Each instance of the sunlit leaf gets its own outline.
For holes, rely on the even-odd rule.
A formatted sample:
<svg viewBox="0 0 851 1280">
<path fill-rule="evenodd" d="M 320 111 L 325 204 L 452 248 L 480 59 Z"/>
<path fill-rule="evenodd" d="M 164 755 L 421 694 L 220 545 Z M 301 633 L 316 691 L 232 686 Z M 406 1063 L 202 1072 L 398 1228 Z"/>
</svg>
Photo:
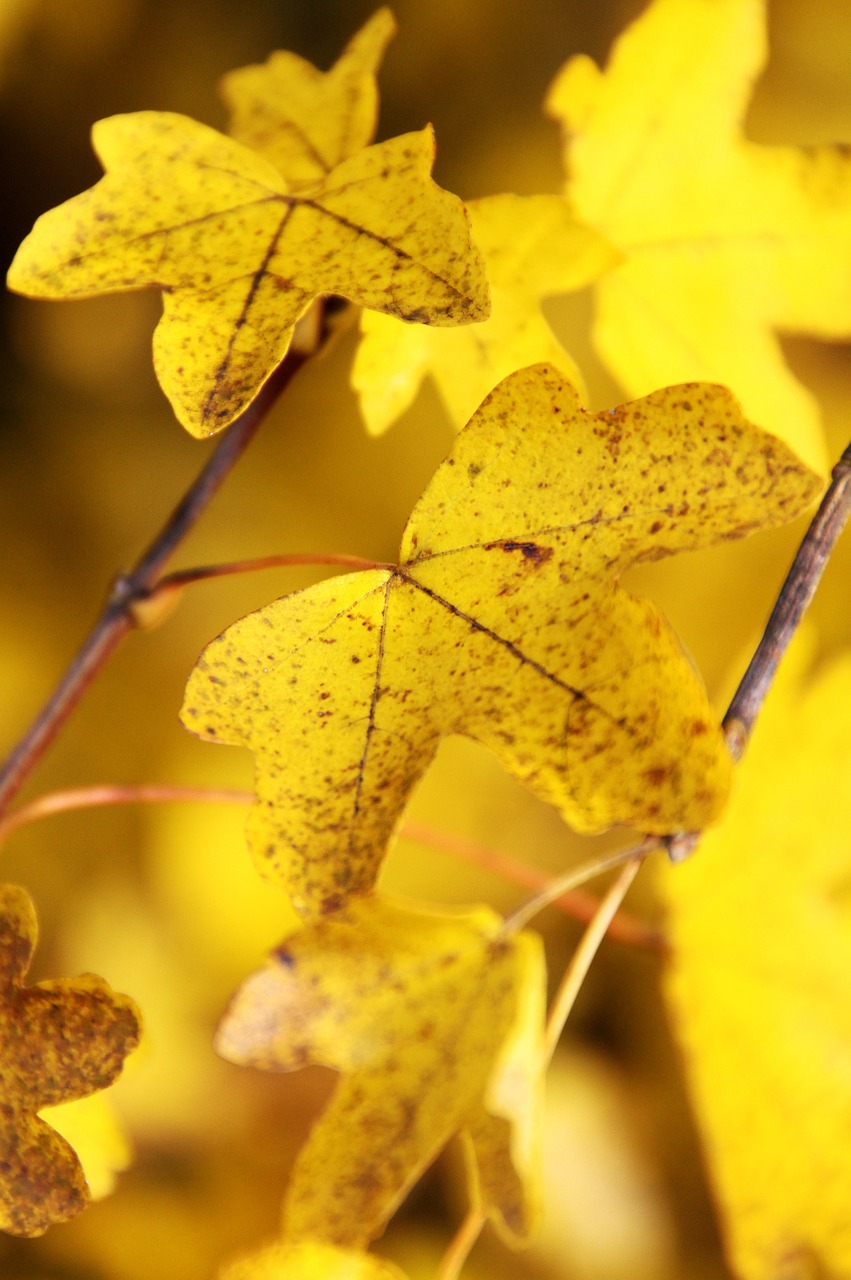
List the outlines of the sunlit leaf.
<svg viewBox="0 0 851 1280">
<path fill-rule="evenodd" d="M 251 747 L 257 758 L 257 799 L 249 820 L 249 841 L 259 866 L 284 885 L 301 913 L 329 910 L 372 885 L 412 786 L 426 769 L 442 736 L 461 732 L 488 745 L 509 770 L 584 832 L 623 822 L 658 832 L 706 825 L 722 807 L 731 773 L 728 755 L 699 679 L 655 607 L 620 589 L 617 576 L 630 564 L 736 537 L 789 518 L 813 497 L 818 483 L 783 444 L 749 424 L 726 389 L 700 384 L 669 389 L 611 411 L 588 415 L 565 377 L 545 365 L 506 378 L 476 413 L 415 508 L 404 534 L 398 566 L 340 577 L 288 597 L 236 623 L 208 647 L 190 679 L 182 713 L 185 725 L 206 739 Z"/>
<path fill-rule="evenodd" d="M 219 1280 L 405 1280 L 403 1273 L 390 1262 L 360 1252 L 341 1249 L 325 1244 L 313 1242 L 303 1242 L 293 1244 L 279 1243 L 232 1263 L 221 1271 Z"/>
<path fill-rule="evenodd" d="M 222 80 L 221 93 L 231 111 L 229 134 L 267 159 L 286 177 L 291 187 L 318 182 L 337 164 L 368 145 L 374 136 L 378 106 L 375 73 L 386 46 L 396 30 L 390 9 L 379 9 L 350 42 L 333 68 L 325 74 L 294 53 L 277 50 L 264 64 L 245 67 L 228 73 Z"/>
<path fill-rule="evenodd" d="M 491 317 L 477 326 L 441 330 L 408 325 L 376 312 L 363 312 L 361 337 L 351 376 L 369 432 L 380 435 L 410 406 L 426 376 L 433 376 L 455 425 L 460 429 L 493 386 L 515 369 L 546 360 L 562 370 L 579 390 L 582 386 L 581 374 L 544 319 L 540 305 L 545 297 L 583 287 L 614 264 L 620 255 L 597 233 L 577 221 L 565 199 L 544 195 L 527 197 L 505 194 L 468 203 L 474 238 L 484 257 L 491 289 Z"/>
<path fill-rule="evenodd" d="M 206 436 L 229 424 L 251 401 L 286 354 L 295 323 L 318 295 L 338 294 L 411 321 L 448 326 L 484 319 L 490 307 L 481 257 L 471 242 L 467 215 L 460 201 L 430 180 L 435 144 L 430 127 L 356 152 L 305 186 L 301 164 L 295 186 L 260 154 L 182 115 L 144 111 L 101 120 L 93 128 L 93 145 L 107 173 L 96 186 L 42 216 L 17 253 L 7 278 L 10 289 L 35 297 L 71 299 L 155 284 L 164 290 L 164 313 L 154 337 L 154 360 L 158 378 L 181 423 L 196 436 Z M 355 136 L 362 132 L 360 99 L 354 95 Z"/>
<path fill-rule="evenodd" d="M 803 676 L 803 654 L 770 696 L 741 769 L 729 814 L 686 865 L 666 870 L 663 883 L 669 914 L 671 957 L 667 991 L 686 1066 L 734 1272 L 744 1280 L 773 1280 L 777 1277 L 840 1277 L 851 1273 L 851 1220 L 849 1216 L 851 1127 L 851 754 L 846 712 L 851 703 L 851 656 L 846 655 L 808 682 Z"/>
<path fill-rule="evenodd" d="M 500 918 L 486 909 L 463 913 L 415 910 L 368 898 L 355 901 L 344 912 L 308 926 L 286 940 L 264 968 L 242 985 L 218 1031 L 217 1050 L 230 1060 L 272 1070 L 293 1070 L 313 1062 L 343 1072 L 339 1087 L 297 1159 L 284 1204 L 284 1237 L 326 1240 L 339 1245 L 363 1247 L 382 1230 L 404 1194 L 454 1133 L 466 1130 L 472 1142 L 483 1201 L 510 1236 L 528 1237 L 536 1216 L 545 980 L 541 941 L 533 934 L 505 935 Z"/>
<path fill-rule="evenodd" d="M 564 127 L 568 195 L 581 218 L 604 233 L 625 254 L 625 264 L 598 282 L 595 333 L 600 352 L 629 393 L 637 396 L 666 383 L 697 377 L 729 384 L 750 417 L 782 436 L 812 465 L 824 467 L 823 441 L 816 401 L 789 371 L 775 333 L 780 329 L 831 338 L 851 336 L 851 163 L 846 150 L 825 148 L 810 152 L 753 144 L 741 129 L 752 87 L 765 61 L 765 0 L 655 0 L 617 41 L 604 73 L 585 55 L 569 60 L 553 86 L 547 105 Z"/>
<path fill-rule="evenodd" d="M 81 1165 L 68 1143 L 36 1114 L 40 1109 L 85 1096 L 112 1083 L 139 1039 L 139 1015 L 131 999 L 114 993 L 102 979 L 92 975 L 22 986 L 37 940 L 36 916 L 28 893 L 16 885 L 0 885 L 0 1099 L 4 1119 L 0 1135 L 0 1229 L 25 1237 L 42 1234 L 52 1223 L 67 1219 L 85 1207 L 89 1195 Z"/>
<path fill-rule="evenodd" d="M 110 1194 L 116 1186 L 116 1175 L 129 1167 L 132 1157 L 132 1150 L 126 1134 L 119 1122 L 106 1094 L 97 1093 L 52 1107 L 41 1108 L 38 1116 L 59 1133 L 73 1149 L 82 1166 L 91 1199 L 98 1200 Z"/>
</svg>

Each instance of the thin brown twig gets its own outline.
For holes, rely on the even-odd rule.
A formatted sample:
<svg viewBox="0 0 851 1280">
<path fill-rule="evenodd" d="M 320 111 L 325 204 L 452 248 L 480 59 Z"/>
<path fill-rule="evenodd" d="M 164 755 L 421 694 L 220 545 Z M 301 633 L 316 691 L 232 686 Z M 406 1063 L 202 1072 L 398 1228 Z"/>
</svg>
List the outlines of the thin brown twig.
<svg viewBox="0 0 851 1280">
<path fill-rule="evenodd" d="M 736 691 L 723 722 L 730 749 L 736 760 L 741 756 L 780 662 L 815 593 L 833 549 L 847 522 L 851 511 L 851 443 L 834 467 L 831 482 L 796 554 L 768 621 L 762 638 Z"/>
<path fill-rule="evenodd" d="M 211 500 L 244 451 L 279 395 L 312 353 L 293 347 L 252 403 L 228 429 L 181 501 L 131 571 L 118 576 L 102 611 L 47 702 L 0 768 L 0 814 L 4 811 L 120 641 L 134 627 L 133 604 L 146 595 L 157 582 L 164 567 Z"/>
<path fill-rule="evenodd" d="M 737 763 L 742 757 L 781 660 L 814 596 L 828 561 L 851 513 L 851 444 L 849 444 L 833 469 L 831 482 L 797 550 L 756 649 L 727 709 L 722 725 L 730 753 Z M 682 861 L 693 852 L 700 840 L 700 832 L 679 832 L 663 839 L 672 862 Z"/>
</svg>

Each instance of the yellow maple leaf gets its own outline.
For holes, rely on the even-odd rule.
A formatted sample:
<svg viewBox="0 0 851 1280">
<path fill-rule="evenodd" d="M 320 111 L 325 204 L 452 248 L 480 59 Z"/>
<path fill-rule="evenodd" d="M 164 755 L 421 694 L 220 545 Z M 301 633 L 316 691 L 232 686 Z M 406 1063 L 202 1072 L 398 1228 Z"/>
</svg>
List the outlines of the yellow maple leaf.
<svg viewBox="0 0 851 1280">
<path fill-rule="evenodd" d="M 330 1245 L 314 1242 L 303 1242 L 294 1244 L 278 1243 L 231 1263 L 220 1272 L 220 1280 L 406 1280 L 404 1274 L 390 1262 L 358 1251 L 339 1249 Z"/>
<path fill-rule="evenodd" d="M 369 433 L 381 434 L 411 405 L 426 375 L 432 375 L 455 425 L 460 428 L 493 386 L 515 369 L 545 360 L 560 368 L 581 392 L 583 385 L 579 370 L 556 338 L 540 310 L 541 299 L 584 286 L 618 261 L 620 255 L 601 235 L 578 222 L 565 199 L 550 194 L 526 197 L 504 194 L 467 203 L 475 240 L 485 260 L 491 292 L 491 317 L 476 326 L 441 330 L 406 325 L 376 312 L 364 312 L 361 322 L 362 335 L 352 370 L 352 384 L 358 395 Z"/>
<path fill-rule="evenodd" d="M 378 100 L 375 73 L 385 48 L 397 28 L 390 9 L 382 8 L 356 33 L 331 71 L 322 74 L 310 63 L 289 51 L 275 51 L 264 64 L 239 68 L 222 77 L 221 94 L 231 111 L 229 134 L 271 162 L 287 178 L 291 188 L 321 181 L 334 166 L 368 145 L 375 134 Z"/>
<path fill-rule="evenodd" d="M 132 1157 L 132 1149 L 126 1133 L 118 1121 L 108 1095 L 98 1093 L 41 1109 L 37 1115 L 69 1143 L 81 1164 L 92 1200 L 99 1200 L 112 1193 L 116 1184 L 116 1175 L 129 1167 Z"/>
<path fill-rule="evenodd" d="M 749 416 L 782 436 L 813 466 L 824 468 L 824 448 L 817 403 L 786 367 L 776 329 L 833 338 L 851 335 L 851 163 L 844 150 L 824 148 L 811 152 L 752 144 L 743 135 L 742 124 L 751 88 L 765 61 L 765 0 L 655 0 L 617 42 L 604 73 L 585 55 L 569 60 L 552 86 L 547 107 L 564 125 L 568 195 L 581 218 L 604 233 L 625 255 L 625 263 L 598 283 L 595 339 L 602 356 L 631 395 L 666 383 L 694 378 L 717 380 L 731 386 Z"/>
<path fill-rule="evenodd" d="M 207 436 L 229 424 L 249 404 L 287 352 L 295 324 L 316 296 L 339 293 L 355 302 L 422 323 L 451 325 L 484 319 L 489 307 L 483 263 L 471 241 L 468 218 L 461 202 L 430 180 L 435 141 L 430 127 L 355 152 L 307 184 L 299 162 L 295 185 L 262 155 L 200 123 L 173 113 L 145 111 L 100 120 L 92 129 L 93 145 L 107 173 L 96 186 L 40 217 L 18 251 L 7 276 L 9 288 L 32 297 L 73 298 L 156 284 L 164 290 L 164 311 L 154 336 L 154 362 L 158 378 L 181 423 L 197 437 Z M 248 91 L 238 78 L 233 91 L 239 101 Z M 356 95 L 353 104 L 356 122 L 363 116 Z M 363 133 L 357 122 L 351 141 Z"/>
<path fill-rule="evenodd" d="M 800 652 L 768 699 L 740 771 L 729 813 L 686 865 L 663 870 L 672 953 L 666 988 L 716 1191 L 731 1262 L 741 1280 L 851 1275 L 851 916 L 848 893 L 851 819 L 851 747 L 839 708 L 851 706 L 851 655 L 845 655 L 809 682 L 804 677 L 805 654 Z"/>
<path fill-rule="evenodd" d="M 80 1163 L 70 1145 L 36 1114 L 41 1108 L 88 1095 L 111 1084 L 139 1039 L 139 1014 L 130 998 L 117 994 L 101 979 L 88 973 L 72 980 L 45 981 L 28 987 L 22 985 L 36 944 L 37 928 L 34 907 L 24 888 L 4 884 L 0 888 L 0 1102 L 4 1121 L 0 1129 L 0 1229 L 22 1236 L 40 1235 L 53 1223 L 69 1218 L 84 1208 L 90 1196 Z"/>
<path fill-rule="evenodd" d="M 369 897 L 354 901 L 341 913 L 313 923 L 286 939 L 266 966 L 241 986 L 217 1033 L 216 1048 L 226 1059 L 270 1070 L 293 1070 L 315 1062 L 343 1073 L 336 1092 L 297 1158 L 284 1204 L 283 1225 L 286 1240 L 315 1239 L 346 1247 L 364 1247 L 381 1232 L 406 1192 L 453 1134 L 466 1130 L 471 1138 L 483 1201 L 509 1238 L 527 1239 L 536 1219 L 538 1196 L 538 1155 L 546 984 L 541 940 L 534 934 L 506 935 L 500 918 L 488 909 L 452 912 L 406 907 Z"/>
<path fill-rule="evenodd" d="M 415 508 L 404 533 L 398 565 L 335 578 L 283 599 L 236 623 L 206 649 L 189 681 L 182 714 L 185 725 L 205 739 L 251 747 L 257 758 L 257 799 L 249 818 L 248 839 L 259 867 L 283 884 L 302 914 L 326 910 L 371 887 L 411 789 L 428 765 L 442 736 L 460 732 L 489 746 L 508 769 L 580 830 L 592 831 L 620 821 L 658 832 L 701 827 L 717 815 L 726 795 L 731 765 L 702 684 L 655 607 L 622 591 L 617 576 L 632 563 L 730 539 L 793 516 L 813 497 L 819 484 L 782 443 L 747 422 L 726 388 L 698 384 L 659 391 L 644 400 L 598 414 L 586 413 L 562 373 L 536 365 L 504 380 L 475 414 Z"/>
</svg>

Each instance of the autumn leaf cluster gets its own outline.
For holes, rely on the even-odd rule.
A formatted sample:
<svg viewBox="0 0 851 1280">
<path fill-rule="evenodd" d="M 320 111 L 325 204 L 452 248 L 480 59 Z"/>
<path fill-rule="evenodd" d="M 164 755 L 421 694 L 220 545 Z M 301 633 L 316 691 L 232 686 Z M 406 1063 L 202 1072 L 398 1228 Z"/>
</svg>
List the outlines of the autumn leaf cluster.
<svg viewBox="0 0 851 1280">
<path fill-rule="evenodd" d="M 432 128 L 375 143 L 378 66 L 396 25 L 379 9 L 326 74 L 285 51 L 224 77 L 228 135 L 173 112 L 140 111 L 99 121 L 91 137 L 105 174 L 95 186 L 40 217 L 9 269 L 9 288 L 35 298 L 77 298 L 153 286 L 163 294 L 153 367 L 178 420 L 193 437 L 209 437 L 257 410 L 283 365 L 329 330 L 330 297 L 362 309 L 350 378 L 368 432 L 379 436 L 406 414 L 430 377 L 458 434 L 409 516 L 396 560 L 328 578 L 240 618 L 207 646 L 190 676 L 180 718 L 201 739 L 250 749 L 256 773 L 245 838 L 257 871 L 285 894 L 293 926 L 263 966 L 240 986 L 219 1025 L 214 1047 L 227 1061 L 271 1072 L 331 1067 L 339 1082 L 294 1162 L 275 1241 L 223 1268 L 222 1280 L 391 1280 L 402 1272 L 368 1250 L 444 1146 L 461 1136 L 471 1214 L 491 1219 L 508 1248 L 530 1244 L 541 1220 L 547 969 L 541 936 L 482 906 L 449 909 L 386 894 L 378 883 L 413 795 L 445 740 L 460 736 L 484 745 L 506 772 L 580 834 L 621 826 L 660 836 L 717 825 L 727 808 L 735 770 L 715 706 L 662 610 L 627 585 L 636 566 L 729 543 L 795 519 L 820 493 L 827 452 L 816 405 L 785 364 L 778 328 L 838 339 L 851 334 L 851 161 L 837 148 L 808 153 L 746 141 L 741 122 L 766 47 L 760 0 L 654 0 L 616 44 L 605 68 L 575 56 L 555 78 L 545 106 L 564 134 L 564 192 L 461 200 L 432 181 Z M 692 865 L 659 879 L 669 918 L 668 993 L 710 1159 L 731 1264 L 745 1280 L 772 1280 L 791 1259 L 813 1259 L 832 1277 L 851 1267 L 845 1208 L 849 1177 L 824 1144 L 825 1123 L 848 1129 L 846 981 L 847 913 L 831 917 L 829 935 L 803 913 L 827 911 L 848 847 L 832 849 L 795 884 L 772 880 L 768 855 L 742 867 L 741 849 L 759 845 L 765 819 L 740 796 Z M 98 979 L 20 987 L 35 940 L 34 914 L 23 890 L 4 888 L 3 1106 L 8 1119 L 0 1188 L 6 1230 L 33 1235 L 80 1210 L 87 1194 L 77 1157 L 37 1111 L 109 1084 L 140 1034 L 135 1008 Z M 594 346 L 624 391 L 625 402 L 593 411 L 579 367 L 547 319 L 546 299 L 590 286 L 595 294 Z M 827 704 L 847 702 L 842 665 L 802 699 L 813 759 L 849 766 L 841 743 L 822 743 Z M 776 1112 L 794 1104 L 803 1152 L 779 1165 L 770 1119 L 741 1147 L 745 1123 L 769 1091 Z M 791 940 L 776 960 L 754 940 L 765 904 L 774 934 Z M 793 779 L 779 722 L 772 759 L 747 766 Z M 801 1191 L 808 1161 L 838 1190 L 823 1199 Z M 812 1062 L 829 1063 L 831 1088 L 812 1090 Z M 826 833 L 837 821 L 833 789 L 819 800 Z M 823 979 L 831 984 L 823 1012 L 806 1000 Z M 818 826 L 806 806 L 801 841 Z"/>
</svg>

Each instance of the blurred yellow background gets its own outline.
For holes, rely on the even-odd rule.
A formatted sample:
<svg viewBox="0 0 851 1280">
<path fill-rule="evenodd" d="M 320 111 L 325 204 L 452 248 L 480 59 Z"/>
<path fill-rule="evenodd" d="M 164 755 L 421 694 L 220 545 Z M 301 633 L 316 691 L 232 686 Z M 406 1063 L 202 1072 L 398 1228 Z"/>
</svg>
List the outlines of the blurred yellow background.
<svg viewBox="0 0 851 1280">
<path fill-rule="evenodd" d="M 136 1153 L 115 1194 L 37 1242 L 0 1241 L 0 1276 L 25 1280 L 203 1280 L 224 1259 L 274 1233 L 287 1169 L 331 1082 L 327 1072 L 270 1078 L 217 1061 L 209 1037 L 229 993 L 292 922 L 286 902 L 256 878 L 242 844 L 240 809 L 195 806 L 87 812 L 49 820 L 15 835 L 4 848 L 4 878 L 27 885 L 36 901 L 42 933 L 35 978 L 94 970 L 139 1000 L 149 1036 L 113 1094 Z M 62 305 L 2 297 L 0 450 L 0 753 L 20 735 L 93 619 L 111 580 L 139 554 L 210 452 L 178 428 L 151 372 L 150 335 L 160 303 L 143 294 Z M 609 942 L 593 970 L 552 1077 L 549 1222 L 539 1247 L 515 1258 L 486 1236 L 464 1276 L 540 1280 L 718 1280 L 726 1274 L 695 1137 L 657 987 L 658 961 Z M 3 174 L 2 255 L 6 265 L 37 215 L 95 182 L 100 170 L 87 142 L 90 124 L 104 115 L 146 108 L 180 111 L 221 127 L 225 116 L 214 87 L 222 72 L 288 47 L 326 69 L 374 7 L 368 3 L 276 0 L 0 0 L 0 170 Z M 565 58 L 581 50 L 599 59 L 642 4 L 485 0 L 403 0 L 394 6 L 400 29 L 381 71 L 381 138 L 433 122 L 438 137 L 437 180 L 467 199 L 500 191 L 558 191 L 561 184 L 557 131 L 540 112 L 545 90 Z M 408 512 L 452 439 L 452 428 L 432 390 L 381 440 L 366 437 L 347 381 L 356 339 L 351 329 L 297 379 L 180 553 L 179 566 L 291 551 L 339 551 L 393 559 Z M 250 786 L 248 754 L 211 748 L 191 738 L 176 721 L 184 682 L 203 644 L 236 617 L 320 576 L 319 570 L 280 570 L 195 586 L 162 629 L 130 638 L 101 676 L 24 793 L 109 781 Z M 755 640 L 801 531 L 800 527 L 639 571 L 630 580 L 661 603 L 695 657 L 720 707 Z M 772 62 L 756 89 L 747 131 L 756 141 L 808 144 L 851 139 L 851 31 L 846 0 L 773 0 L 769 7 Z M 412 816 L 556 870 L 604 845 L 579 841 L 471 743 L 448 742 L 415 798 Z M 430 1277 L 462 1208 L 458 1157 L 451 1151 L 415 1192 L 378 1247 L 417 1279 Z M 385 887 L 433 901 L 515 904 L 523 892 L 404 839 L 391 857 Z M 791 366 L 823 404 L 831 458 L 848 442 L 851 390 L 849 348 L 790 337 L 784 344 Z M 590 350 L 588 297 L 583 293 L 548 304 L 547 313 L 584 373 L 595 409 L 624 398 Z M 819 661 L 851 642 L 851 540 L 835 556 L 814 609 Z M 551 913 L 542 921 L 554 973 L 568 958 L 580 928 Z M 651 914 L 652 896 L 638 884 L 630 909 Z"/>
</svg>

